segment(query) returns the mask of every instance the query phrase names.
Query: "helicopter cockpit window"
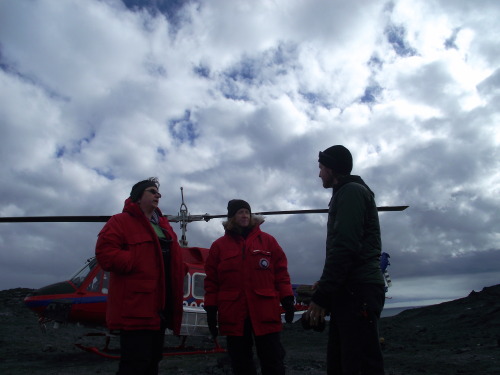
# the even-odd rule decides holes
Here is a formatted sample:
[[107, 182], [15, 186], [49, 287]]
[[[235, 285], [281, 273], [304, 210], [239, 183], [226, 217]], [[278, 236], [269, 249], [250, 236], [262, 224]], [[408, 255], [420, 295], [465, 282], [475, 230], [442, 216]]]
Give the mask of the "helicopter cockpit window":
[[87, 289], [87, 291], [92, 292], [99, 292], [101, 288], [101, 282], [103, 275], [104, 271], [100, 270], [95, 276], [92, 281], [88, 286]]
[[204, 280], [206, 275], [203, 273], [196, 273], [194, 274], [193, 275], [193, 289], [192, 293], [194, 298], [199, 299], [203, 299], [204, 297]]
[[80, 287], [83, 282], [91, 270], [96, 266], [97, 262], [97, 261], [94, 256], [94, 258], [89, 259], [84, 267], [82, 268], [71, 277], [70, 280], [77, 288]]
[[91, 292], [95, 292], [99, 293], [108, 294], [109, 282], [109, 272], [106, 272], [102, 270], [100, 270], [93, 279], [91, 283], [87, 286], [87, 291]]
[[184, 286], [183, 288], [184, 298], [186, 298], [189, 296], [190, 288], [190, 275], [189, 273], [185, 275], [184, 280]]

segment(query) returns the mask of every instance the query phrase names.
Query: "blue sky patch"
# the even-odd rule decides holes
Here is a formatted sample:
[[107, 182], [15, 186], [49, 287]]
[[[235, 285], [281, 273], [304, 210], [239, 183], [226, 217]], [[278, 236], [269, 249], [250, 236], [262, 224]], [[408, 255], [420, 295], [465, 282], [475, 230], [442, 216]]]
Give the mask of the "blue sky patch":
[[457, 49], [458, 51], [458, 48], [455, 42], [456, 42], [457, 36], [460, 30], [460, 28], [456, 28], [453, 32], [451, 36], [446, 40], [444, 44], [446, 49]]
[[402, 26], [390, 25], [385, 28], [385, 33], [387, 40], [392, 46], [394, 50], [399, 56], [406, 57], [415, 56], [418, 52], [413, 48], [411, 47], [405, 39], [406, 35], [406, 29]]
[[105, 170], [98, 168], [93, 168], [94, 171], [100, 176], [102, 176], [109, 180], [114, 180], [115, 178], [115, 177], [111, 171], [112, 170]]
[[309, 92], [299, 91], [299, 93], [306, 101], [312, 105], [316, 106], [320, 106], [326, 108], [326, 109], [330, 109], [333, 107], [333, 103], [327, 101], [327, 100], [324, 94], [313, 92]]
[[225, 76], [235, 81], [242, 81], [246, 83], [253, 83], [257, 79], [260, 62], [254, 59], [250, 59], [246, 58], [248, 59], [243, 59], [240, 63], [236, 65], [225, 73]]
[[365, 90], [364, 95], [360, 98], [361, 103], [372, 103], [376, 101], [377, 96], [381, 94], [383, 88], [376, 84], [374, 85], [368, 86]]
[[207, 66], [203, 64], [199, 64], [198, 66], [195, 66], [193, 70], [196, 75], [205, 78], [209, 78], [210, 76], [210, 68]]
[[190, 120], [191, 114], [191, 110], [186, 110], [184, 114], [183, 118], [170, 121], [168, 127], [170, 133], [175, 140], [179, 143], [188, 143], [192, 146], [198, 135], [197, 128], [195, 124]]
[[383, 62], [379, 57], [374, 55], [375, 56], [372, 56], [368, 62], [368, 66], [374, 68], [381, 69], [383, 66]]
[[66, 151], [66, 150], [65, 146], [61, 146], [57, 148], [56, 153], [56, 158], [62, 158], [64, 155]]
[[165, 157], [167, 153], [166, 149], [162, 148], [163, 147], [158, 147], [157, 149], [157, 153], [161, 155], [163, 157]]
[[61, 158], [65, 156], [69, 153], [70, 154], [76, 154], [80, 153], [82, 149], [94, 139], [96, 135], [93, 131], [88, 137], [84, 137], [78, 140], [71, 142], [70, 146], [62, 145], [58, 146], [55, 153], [56, 158]]
[[175, 31], [184, 20], [180, 11], [182, 7], [191, 2], [194, 2], [191, 0], [122, 0], [123, 4], [130, 10], [134, 12], [145, 10], [154, 16], [163, 15], [173, 27], [170, 31]]

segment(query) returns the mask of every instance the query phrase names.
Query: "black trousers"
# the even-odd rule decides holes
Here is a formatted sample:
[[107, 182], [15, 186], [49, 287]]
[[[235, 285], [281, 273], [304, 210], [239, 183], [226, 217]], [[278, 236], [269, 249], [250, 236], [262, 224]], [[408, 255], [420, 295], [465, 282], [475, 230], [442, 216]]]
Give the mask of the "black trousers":
[[261, 336], [254, 336], [252, 326], [250, 320], [245, 320], [244, 336], [227, 336], [227, 349], [230, 359], [234, 375], [256, 375], [257, 371], [253, 359], [253, 353], [252, 348], [255, 339], [256, 352], [259, 359], [262, 375], [285, 375], [285, 370], [284, 361], [285, 351], [281, 343], [279, 332], [269, 334]]
[[163, 350], [165, 329], [159, 330], [122, 330], [120, 334], [120, 352], [121, 356], [117, 375], [157, 375], [158, 371], [159, 363], [163, 357]]
[[379, 331], [378, 324], [385, 301], [385, 293], [384, 286], [373, 284], [357, 284], [343, 290], [332, 298], [332, 303], [327, 354], [327, 375], [384, 375], [384, 370], [383, 358], [379, 340]]

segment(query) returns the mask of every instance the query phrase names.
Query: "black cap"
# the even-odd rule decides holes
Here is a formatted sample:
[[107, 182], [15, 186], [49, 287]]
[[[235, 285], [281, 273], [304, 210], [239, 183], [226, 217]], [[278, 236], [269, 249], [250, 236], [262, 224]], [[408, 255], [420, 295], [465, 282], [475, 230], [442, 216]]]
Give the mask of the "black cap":
[[319, 162], [325, 166], [333, 170], [333, 172], [342, 175], [350, 175], [353, 165], [353, 161], [352, 156], [349, 150], [345, 147], [341, 145], [334, 145], [319, 153]]
[[144, 180], [137, 183], [132, 187], [130, 194], [130, 198], [132, 202], [136, 202], [141, 198], [144, 191], [146, 189], [149, 187], [154, 187], [158, 188], [159, 186], [158, 180], [156, 178], [152, 177], [147, 180]]
[[244, 208], [248, 209], [251, 214], [251, 209], [249, 204], [245, 201], [240, 199], [233, 199], [228, 202], [227, 210], [228, 208], [228, 218], [230, 218], [234, 216], [238, 210]]

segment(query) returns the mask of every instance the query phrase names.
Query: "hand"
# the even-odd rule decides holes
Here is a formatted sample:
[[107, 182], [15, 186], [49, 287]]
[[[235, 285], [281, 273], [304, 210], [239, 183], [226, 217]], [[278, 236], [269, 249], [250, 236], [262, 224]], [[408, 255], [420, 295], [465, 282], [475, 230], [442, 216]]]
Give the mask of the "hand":
[[288, 323], [293, 323], [294, 316], [295, 310], [294, 301], [294, 297], [292, 296], [287, 296], [281, 300], [281, 304], [283, 308], [285, 311], [285, 322]]
[[303, 328], [304, 330], [308, 330], [312, 329], [317, 332], [323, 332], [326, 326], [326, 322], [324, 321], [313, 327], [310, 323], [310, 321], [308, 317], [307, 316], [307, 312], [304, 312], [300, 320]]
[[217, 306], [204, 306], [204, 308], [207, 313], [207, 322], [209, 330], [211, 334], [214, 339], [218, 336], [217, 317]]
[[306, 320], [308, 325], [316, 331], [320, 332], [324, 330], [325, 326], [325, 321], [326, 309], [322, 307], [311, 301], [308, 310], [303, 314], [303, 318]]

